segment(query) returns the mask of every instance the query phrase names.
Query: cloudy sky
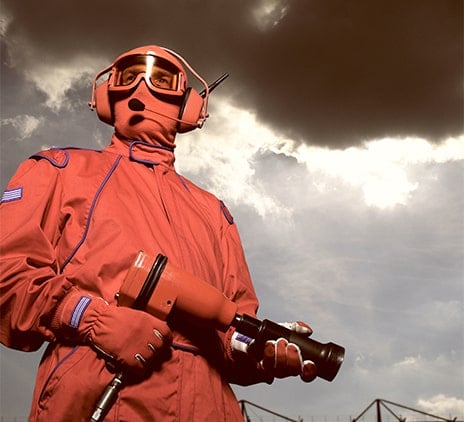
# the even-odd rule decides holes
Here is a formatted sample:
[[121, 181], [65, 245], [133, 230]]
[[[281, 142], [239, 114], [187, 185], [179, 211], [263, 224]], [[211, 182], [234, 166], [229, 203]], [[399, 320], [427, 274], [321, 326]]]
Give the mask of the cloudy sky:
[[[227, 71], [231, 76], [210, 96], [210, 117], [203, 129], [177, 137], [177, 170], [226, 201], [239, 227], [256, 289], [261, 299], [260, 317], [278, 321], [305, 320], [313, 326], [316, 341], [333, 341], [346, 347], [346, 361], [332, 384], [321, 379], [306, 385], [296, 379], [277, 381], [271, 386], [236, 388], [238, 399], [245, 399], [295, 419], [335, 421], [357, 416], [373, 399], [382, 398], [440, 416], [464, 418], [464, 252], [463, 2], [459, 0], [197, 0], [69, 1], [1, 0], [1, 136], [0, 181], [2, 190], [20, 162], [41, 148], [70, 145], [97, 148], [107, 144], [112, 130], [87, 109], [93, 75], [122, 52], [140, 45], [159, 44], [181, 53], [208, 82]], [[1, 416], [6, 420], [27, 415], [39, 353], [26, 354], [1, 347]], [[256, 408], [250, 415], [268, 420]]]

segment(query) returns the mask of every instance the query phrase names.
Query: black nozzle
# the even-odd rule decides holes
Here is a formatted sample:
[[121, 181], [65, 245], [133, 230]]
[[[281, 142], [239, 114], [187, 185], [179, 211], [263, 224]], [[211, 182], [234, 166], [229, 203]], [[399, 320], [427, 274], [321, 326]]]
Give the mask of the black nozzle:
[[314, 362], [316, 366], [318, 376], [328, 381], [332, 381], [337, 374], [344, 360], [345, 349], [337, 344], [331, 342], [324, 344], [309, 338], [305, 338], [292, 331], [289, 339], [288, 337], [289, 342], [298, 345], [301, 351], [304, 360], [310, 360]]
[[337, 344], [331, 343], [323, 344], [307, 337], [301, 335], [269, 320], [260, 321], [247, 315], [236, 315], [232, 325], [241, 333], [255, 340], [252, 347], [253, 352], [259, 361], [262, 357], [265, 343], [269, 340], [276, 340], [280, 338], [284, 338], [289, 342], [297, 345], [300, 349], [302, 354], [303, 360], [312, 360], [317, 367], [317, 376], [331, 382], [335, 378], [344, 360], [345, 349]]

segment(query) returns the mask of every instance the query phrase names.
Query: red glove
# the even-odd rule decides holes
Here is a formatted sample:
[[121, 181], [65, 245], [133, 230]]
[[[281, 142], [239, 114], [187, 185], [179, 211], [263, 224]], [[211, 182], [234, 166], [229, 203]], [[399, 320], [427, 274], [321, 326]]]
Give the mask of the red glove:
[[[302, 380], [306, 382], [311, 382], [317, 377], [317, 370], [315, 364], [309, 360], [303, 361], [301, 352], [298, 346], [292, 343], [288, 343], [286, 339], [280, 338], [280, 339], [266, 342], [264, 349], [263, 359], [260, 363], [263, 370], [267, 377], [284, 378], [290, 376], [295, 376], [299, 375]], [[291, 323], [281, 323], [286, 327], [304, 336], [312, 335], [312, 329], [305, 323], [299, 321]]]
[[78, 343], [89, 344], [112, 362], [127, 370], [139, 375], [144, 373], [157, 354], [170, 345], [172, 338], [172, 334], [166, 323], [144, 312], [135, 310], [129, 308], [110, 305], [101, 298], [90, 295], [73, 288], [62, 300], [55, 313], [51, 326], [52, 330], [59, 336]]

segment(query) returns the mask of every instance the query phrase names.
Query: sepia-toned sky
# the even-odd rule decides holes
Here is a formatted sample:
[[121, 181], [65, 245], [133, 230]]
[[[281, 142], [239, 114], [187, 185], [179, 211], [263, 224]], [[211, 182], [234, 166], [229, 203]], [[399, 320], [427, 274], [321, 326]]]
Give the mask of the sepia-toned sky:
[[[125, 50], [154, 43], [176, 50], [209, 82], [227, 71], [230, 75], [210, 96], [209, 118], [203, 128], [177, 137], [176, 170], [225, 201], [238, 224], [252, 277], [261, 302], [260, 316], [278, 321], [305, 320], [313, 326], [315, 340], [345, 345], [347, 357], [337, 378], [331, 384], [321, 379], [307, 385], [296, 379], [279, 380], [270, 386], [234, 387], [237, 396], [292, 418], [311, 420], [347, 420], [358, 415], [373, 399], [382, 398], [440, 416], [464, 418], [464, 199], [463, 2], [459, 0], [200, 0], [66, 1], [0, 0], [1, 68], [1, 128], [0, 183], [2, 191], [20, 162], [36, 151], [53, 146], [105, 147], [113, 129], [101, 122], [87, 107], [94, 75]], [[7, 421], [27, 415], [40, 353], [23, 353], [0, 347], [0, 415]], [[256, 420], [263, 415], [256, 409]]]

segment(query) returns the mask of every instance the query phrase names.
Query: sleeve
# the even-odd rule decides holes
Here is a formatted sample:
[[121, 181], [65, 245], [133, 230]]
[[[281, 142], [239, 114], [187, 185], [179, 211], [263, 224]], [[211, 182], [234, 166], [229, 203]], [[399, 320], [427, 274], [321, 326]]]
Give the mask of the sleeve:
[[255, 317], [258, 310], [259, 304], [251, 278], [240, 238], [237, 228], [235, 224], [231, 224], [226, 230], [223, 240], [224, 272], [224, 283], [226, 296], [238, 304], [238, 313], [245, 313], [251, 316]]
[[[256, 317], [259, 305], [259, 302], [252, 282], [238, 230], [227, 208], [222, 204], [224, 214], [228, 223], [223, 231], [222, 245], [224, 261], [224, 291], [227, 297], [234, 301], [238, 306], [238, 313]], [[239, 385], [249, 385], [269, 381], [259, 369], [256, 361], [244, 353], [231, 351], [231, 339], [235, 330], [232, 326], [224, 337], [224, 346], [227, 360], [229, 363], [227, 370], [227, 381]]]
[[10, 181], [3, 195], [0, 210], [0, 342], [6, 346], [24, 351], [37, 350], [44, 341], [54, 341], [54, 336], [48, 327], [50, 318], [57, 303], [71, 287], [71, 283], [61, 274], [55, 253], [60, 236], [60, 228], [64, 223], [61, 219], [61, 207], [62, 189], [59, 169], [44, 160], [29, 159], [22, 163]]

